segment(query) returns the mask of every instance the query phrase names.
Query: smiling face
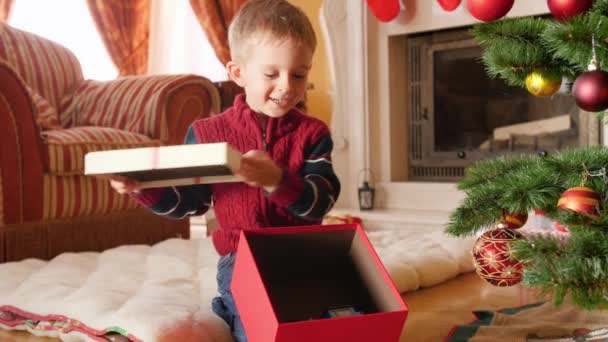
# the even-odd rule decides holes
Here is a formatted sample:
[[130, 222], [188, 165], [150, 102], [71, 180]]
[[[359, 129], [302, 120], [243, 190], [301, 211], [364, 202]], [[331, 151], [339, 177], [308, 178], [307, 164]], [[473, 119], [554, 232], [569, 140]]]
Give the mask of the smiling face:
[[231, 79], [245, 89], [247, 104], [255, 111], [276, 118], [282, 117], [299, 102], [304, 98], [308, 76], [314, 51], [309, 47], [288, 38], [278, 40], [271, 37], [256, 38], [252, 37], [247, 42], [242, 58], [229, 62], [227, 66]]

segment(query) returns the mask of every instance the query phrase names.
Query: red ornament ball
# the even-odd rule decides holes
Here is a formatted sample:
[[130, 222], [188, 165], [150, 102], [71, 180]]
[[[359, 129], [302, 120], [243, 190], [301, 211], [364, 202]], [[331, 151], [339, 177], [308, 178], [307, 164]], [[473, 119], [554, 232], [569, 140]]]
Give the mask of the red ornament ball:
[[473, 249], [474, 264], [476, 273], [483, 279], [494, 286], [505, 287], [514, 285], [518, 283], [522, 280], [523, 268], [523, 263], [515, 259], [512, 253], [512, 243], [515, 241], [525, 239], [523, 235], [515, 230], [505, 229], [498, 229], [485, 232], [479, 237]]
[[496, 228], [503, 229], [516, 229], [522, 227], [526, 222], [528, 218], [528, 213], [517, 213], [513, 214], [509, 213], [506, 213], [501, 216], [496, 224]]
[[514, 0], [467, 0], [466, 5], [468, 10], [472, 16], [479, 20], [487, 22], [493, 21], [498, 19], [506, 15], [511, 9], [514, 3]]
[[560, 197], [557, 205], [558, 209], [569, 211], [583, 215], [592, 219], [596, 219], [599, 215], [601, 199], [601, 195], [588, 187], [572, 187], [574, 188], [567, 189]]
[[437, 0], [441, 7], [446, 11], [450, 12], [455, 10], [461, 4], [461, 0]]
[[556, 19], [561, 20], [566, 20], [577, 15], [587, 12], [591, 7], [593, 3], [593, 0], [547, 0], [547, 4], [551, 13]]
[[582, 109], [591, 112], [598, 112], [608, 108], [608, 73], [601, 70], [592, 70], [584, 73], [577, 77], [573, 85], [572, 92], [575, 98], [577, 105]]

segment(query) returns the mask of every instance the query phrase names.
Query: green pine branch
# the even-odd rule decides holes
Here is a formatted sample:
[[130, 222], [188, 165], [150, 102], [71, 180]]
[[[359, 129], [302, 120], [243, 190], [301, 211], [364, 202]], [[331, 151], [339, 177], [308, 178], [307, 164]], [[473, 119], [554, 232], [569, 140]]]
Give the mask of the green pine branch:
[[570, 78], [588, 70], [588, 66], [591, 60], [592, 54], [592, 39], [595, 35], [596, 47], [596, 54], [599, 62], [604, 61], [608, 62], [608, 47], [605, 42], [606, 36], [608, 32], [608, 17], [603, 16], [593, 13], [587, 15], [577, 17], [565, 22], [549, 21], [544, 32], [542, 33], [541, 40], [548, 52], [559, 62], [565, 76]]
[[561, 79], [563, 74], [561, 63], [556, 63], [548, 50], [543, 44], [542, 35], [548, 24], [546, 20], [541, 18], [521, 18], [496, 21], [491, 23], [475, 26], [471, 31], [484, 50], [482, 60], [490, 77], [499, 77], [504, 79], [509, 85], [525, 87], [525, 79], [532, 71], [542, 71], [545, 76], [555, 79]]
[[574, 302], [583, 308], [588, 310], [604, 308], [608, 305], [608, 240], [603, 232], [586, 229], [575, 230], [571, 238], [567, 240], [549, 237], [541, 238], [535, 238], [525, 241], [518, 241], [514, 246], [516, 258], [525, 262], [524, 275], [524, 286], [539, 288], [541, 296], [552, 296], [557, 305], [561, 304], [567, 294], [571, 294]]
[[596, 0], [593, 5], [592, 12], [601, 15], [608, 16], [608, 0]]
[[608, 192], [608, 175], [603, 176], [602, 173], [608, 173], [608, 149], [602, 146], [565, 150], [546, 157], [528, 155], [515, 158], [502, 158], [481, 161], [469, 167], [464, 178], [458, 183], [458, 188], [464, 191], [467, 196], [464, 201], [453, 213], [447, 228], [448, 233], [455, 236], [463, 236], [472, 235], [487, 228], [492, 228], [503, 211], [512, 212], [528, 212], [538, 209], [547, 213], [549, 217], [556, 219], [569, 226], [600, 227], [608, 222], [608, 210], [595, 221], [583, 216], [566, 212], [558, 212], [556, 207], [560, 196], [567, 189], [581, 185], [584, 179], [585, 168], [592, 174], [598, 176], [588, 177], [585, 185], [603, 195]]

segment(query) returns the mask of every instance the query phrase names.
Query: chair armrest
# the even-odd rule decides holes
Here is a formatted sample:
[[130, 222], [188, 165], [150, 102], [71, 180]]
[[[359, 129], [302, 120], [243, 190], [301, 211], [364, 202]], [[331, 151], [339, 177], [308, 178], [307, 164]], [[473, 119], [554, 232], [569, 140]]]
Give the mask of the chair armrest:
[[43, 177], [44, 169], [42, 143], [39, 130], [34, 118], [34, 104], [23, 82], [10, 65], [0, 61], [0, 177], [1, 185], [0, 202], [3, 214], [0, 221], [0, 225], [5, 224], [19, 223], [27, 221], [38, 220], [42, 218]]
[[153, 139], [157, 139], [166, 144], [175, 144], [182, 143], [189, 125], [195, 120], [220, 112], [220, 99], [218, 91], [214, 84], [204, 77], [195, 75], [154, 75], [152, 76], [132, 76], [110, 81], [85, 81], [76, 91], [61, 115], [64, 122], [71, 122], [70, 126], [97, 126], [112, 127], [146, 135]]

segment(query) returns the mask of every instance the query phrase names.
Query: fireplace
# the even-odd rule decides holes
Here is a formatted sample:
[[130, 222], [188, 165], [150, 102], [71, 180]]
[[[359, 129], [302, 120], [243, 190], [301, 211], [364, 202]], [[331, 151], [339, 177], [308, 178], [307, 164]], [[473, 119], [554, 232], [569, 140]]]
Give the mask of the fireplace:
[[468, 27], [407, 36], [406, 43], [409, 63], [406, 89], [409, 100], [407, 127], [409, 139], [408, 158], [410, 181], [456, 181], [464, 175], [464, 169], [476, 160], [526, 153], [534, 153], [545, 156], [561, 149], [599, 143], [599, 134], [592, 134], [598, 141], [590, 141], [587, 134], [589, 130], [600, 132], [597, 120], [590, 126], [588, 120], [580, 120], [584, 116], [594, 115], [579, 110], [572, 96], [562, 91], [550, 97], [535, 97], [522, 88], [507, 85], [503, 80], [489, 78], [480, 59], [482, 51], [469, 32]]
[[[435, 158], [434, 164], [421, 165], [427, 177], [416, 175], [409, 154], [414, 140], [410, 135], [409, 125], [415, 115], [424, 116], [422, 101], [427, 101], [427, 116], [432, 105], [426, 97], [429, 92], [420, 90], [420, 102], [415, 106], [407, 86], [412, 72], [408, 44], [410, 38], [422, 37], [431, 32], [439, 34], [450, 32], [457, 36], [458, 32], [479, 22], [470, 16], [464, 5], [452, 12], [445, 12], [436, 1], [420, 0], [404, 0], [405, 8], [397, 18], [388, 23], [381, 23], [369, 13], [365, 2], [345, 0], [323, 0], [320, 20], [327, 57], [332, 105], [331, 129], [334, 141], [333, 164], [342, 184], [342, 191], [337, 206], [347, 213], [363, 216], [366, 227], [376, 226], [410, 229], [420, 226], [439, 229], [464, 196], [449, 179], [458, 179], [453, 175], [473, 160], [472, 153], [465, 149], [465, 158], [458, 158], [458, 150], [449, 151], [430, 149], [423, 157], [438, 153], [452, 154], [453, 165]], [[360, 171], [369, 168], [374, 174], [377, 201], [373, 211], [358, 212], [357, 190], [361, 185]], [[572, 127], [592, 127], [586, 130], [578, 130], [579, 144], [590, 144], [599, 140], [598, 120], [590, 113], [578, 113], [573, 115]], [[508, 17], [547, 15], [546, 1], [516, 1]], [[534, 139], [530, 142], [519, 136], [513, 139], [514, 146], [534, 146]], [[550, 146], [551, 141], [545, 137], [537, 139], [537, 146]], [[505, 147], [497, 142], [488, 142], [485, 146], [492, 144], [492, 151]], [[558, 123], [569, 123], [557, 116]], [[470, 138], [470, 147], [476, 141]], [[461, 139], [466, 147], [467, 139]], [[447, 166], [458, 170], [446, 170]]]

